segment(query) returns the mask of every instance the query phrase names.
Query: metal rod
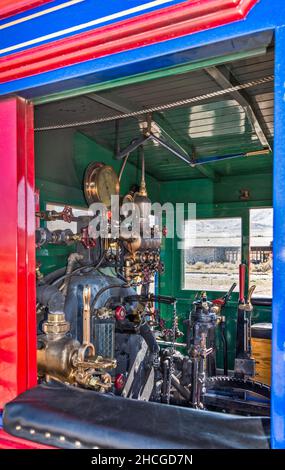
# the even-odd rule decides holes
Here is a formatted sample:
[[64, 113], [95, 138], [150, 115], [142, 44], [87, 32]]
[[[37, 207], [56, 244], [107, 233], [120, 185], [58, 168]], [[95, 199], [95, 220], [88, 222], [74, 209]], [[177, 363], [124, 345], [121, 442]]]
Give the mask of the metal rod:
[[192, 165], [192, 162], [191, 157], [185, 154], [184, 155], [180, 152], [172, 147], [170, 144], [152, 134], [151, 135], [152, 140], [156, 142], [168, 150], [173, 154], [183, 161], [189, 165]]
[[251, 151], [246, 153], [245, 155], [246, 157], [262, 155], [267, 155], [271, 153], [270, 149], [262, 149], [264, 150]]
[[123, 159], [126, 155], [134, 151], [139, 147], [142, 145], [143, 145], [152, 137], [150, 136], [142, 136], [138, 138], [133, 140], [132, 141], [129, 145], [118, 154], [116, 155], [116, 159], [119, 160]]
[[267, 149], [263, 149], [265, 150], [261, 150], [249, 152], [244, 153], [232, 154], [217, 156], [212, 156], [200, 158], [196, 160], [193, 160], [191, 166], [195, 167], [196, 166], [214, 162], [220, 161], [237, 158], [254, 156], [263, 155], [267, 155], [271, 152]]
[[158, 340], [157, 339], [157, 343], [162, 346], [166, 346], [173, 347], [171, 346], [180, 347], [186, 348], [187, 347], [186, 343], [182, 343], [174, 342], [174, 343], [170, 341]]
[[146, 183], [145, 182], [145, 165], [144, 150], [142, 145], [140, 148], [141, 163], [142, 167], [141, 180], [141, 190], [145, 190]]
[[120, 142], [119, 138], [120, 130], [120, 120], [116, 120], [115, 123], [115, 153], [116, 155], [119, 154], [120, 150]]
[[125, 157], [123, 161], [122, 167], [121, 167], [118, 179], [119, 179], [119, 183], [121, 181], [122, 175], [124, 171], [129, 155], [129, 152]]
[[83, 290], [83, 344], [90, 344], [90, 306], [91, 294], [91, 290], [90, 286], [85, 286]]

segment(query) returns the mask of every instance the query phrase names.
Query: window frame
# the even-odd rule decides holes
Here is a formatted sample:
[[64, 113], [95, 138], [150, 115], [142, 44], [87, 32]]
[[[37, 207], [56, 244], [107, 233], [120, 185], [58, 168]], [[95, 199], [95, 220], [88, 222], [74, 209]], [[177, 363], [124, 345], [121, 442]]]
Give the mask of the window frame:
[[[251, 229], [250, 215], [252, 210], [260, 210], [271, 209], [273, 213], [274, 208], [272, 207], [252, 207], [250, 208], [249, 209], [249, 278], [251, 278], [251, 238], [250, 227]], [[271, 296], [261, 295], [255, 295], [254, 292], [252, 298], [253, 300], [255, 305], [259, 305], [259, 301], [260, 301], [260, 305], [262, 305], [263, 301], [271, 301], [272, 303], [273, 293], [273, 269], [272, 267], [272, 271], [271, 292]], [[274, 218], [274, 214], [272, 214], [273, 216], [272, 231], [272, 246], [273, 244], [274, 232], [273, 228]], [[273, 245], [272, 248], [273, 250]]]
[[[240, 221], [240, 258], [242, 261], [242, 255], [243, 233], [243, 221], [241, 216], [218, 216], [214, 217], [211, 216], [207, 217], [196, 217], [196, 221], [212, 220], [239, 219]], [[181, 276], [181, 290], [183, 291], [187, 291], [196, 292], [196, 289], [189, 289], [185, 287], [185, 249], [182, 250], [181, 263], [182, 261], [181, 271], [182, 275]], [[202, 290], [206, 290], [210, 293], [215, 292], [223, 293], [227, 291], [222, 290], [208, 289], [200, 289]], [[185, 224], [188, 220], [190, 219], [185, 219]], [[209, 273], [209, 278], [211, 275], [211, 273]], [[238, 272], [237, 274], [237, 279], [238, 277]], [[230, 289], [230, 284], [229, 287]]]
[[[240, 217], [242, 220], [242, 233], [241, 262], [248, 266], [250, 255], [250, 248], [249, 244], [250, 234], [250, 214], [249, 210], [253, 208], [272, 208], [272, 201], [264, 200], [251, 202], [250, 201], [209, 204], [197, 204], [196, 209], [196, 215], [197, 219], [217, 218], [231, 218]], [[174, 239], [163, 239], [162, 260], [165, 264], [164, 274], [159, 277], [159, 290], [163, 293], [171, 294], [181, 301], [192, 301], [196, 293], [196, 290], [184, 289], [183, 270], [183, 250], [177, 248], [177, 242], [181, 241], [176, 237], [176, 230]], [[223, 295], [223, 291], [209, 291], [209, 298], [213, 299]], [[238, 291], [232, 293], [232, 302], [238, 301]], [[246, 276], [245, 288], [248, 289], [248, 280]], [[185, 210], [185, 220], [187, 220], [188, 213]]]

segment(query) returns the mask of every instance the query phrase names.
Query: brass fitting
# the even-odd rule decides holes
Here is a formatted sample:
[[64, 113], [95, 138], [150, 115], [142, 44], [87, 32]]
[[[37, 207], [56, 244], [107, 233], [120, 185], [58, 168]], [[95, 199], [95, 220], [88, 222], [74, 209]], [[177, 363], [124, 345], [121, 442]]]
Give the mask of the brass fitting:
[[101, 392], [105, 392], [111, 389], [112, 385], [111, 376], [105, 370], [116, 368], [116, 361], [111, 359], [95, 356], [94, 346], [88, 342], [82, 345], [68, 334], [70, 327], [69, 322], [65, 320], [64, 312], [48, 313], [48, 319], [43, 325], [43, 331], [45, 334], [40, 339], [37, 354], [38, 370], [41, 377], [47, 377], [72, 384], [77, 384]]
[[39, 280], [43, 279], [44, 275], [42, 274], [40, 270], [40, 266], [36, 266], [36, 276], [37, 280]]
[[67, 333], [68, 333], [70, 329], [70, 325], [68, 321], [66, 321], [65, 316], [63, 312], [59, 312], [61, 313], [50, 313], [49, 312], [47, 321], [43, 323], [43, 328], [42, 326], [43, 332], [47, 335], [58, 335], [63, 336]]
[[89, 372], [81, 372], [83, 371], [76, 373], [77, 377], [76, 380], [78, 384], [82, 385], [83, 387], [92, 389], [99, 392], [104, 393], [110, 390], [112, 386], [112, 380], [110, 374], [106, 373], [102, 374], [101, 376], [97, 375], [92, 375], [91, 376]]

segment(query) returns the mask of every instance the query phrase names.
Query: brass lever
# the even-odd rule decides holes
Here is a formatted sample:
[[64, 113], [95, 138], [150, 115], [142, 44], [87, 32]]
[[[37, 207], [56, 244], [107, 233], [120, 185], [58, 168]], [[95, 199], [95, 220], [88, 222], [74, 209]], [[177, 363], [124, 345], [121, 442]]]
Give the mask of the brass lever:
[[83, 292], [83, 344], [90, 344], [90, 307], [91, 293], [91, 289], [88, 285], [84, 287]]

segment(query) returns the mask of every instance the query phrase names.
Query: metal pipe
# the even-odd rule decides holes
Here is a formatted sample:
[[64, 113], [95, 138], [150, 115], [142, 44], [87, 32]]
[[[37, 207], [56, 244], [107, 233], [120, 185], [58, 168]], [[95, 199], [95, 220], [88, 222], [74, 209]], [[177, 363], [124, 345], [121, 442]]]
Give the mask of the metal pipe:
[[194, 160], [193, 159], [190, 166], [194, 167], [198, 165], [202, 165], [207, 163], [211, 163], [224, 160], [237, 158], [255, 156], [262, 155], [266, 155], [270, 154], [270, 150], [266, 149], [262, 150], [254, 151], [250, 152], [246, 152], [237, 154], [232, 154], [217, 156], [213, 156], [205, 157]]
[[140, 147], [141, 160], [142, 170], [141, 177], [141, 188], [145, 189], [145, 162], [143, 146]]
[[65, 298], [63, 294], [54, 286], [47, 284], [37, 285], [36, 296], [37, 302], [47, 307], [50, 313], [64, 312], [64, 308]]
[[180, 383], [176, 376], [172, 375], [171, 379], [171, 383], [173, 386], [182, 396], [184, 398], [189, 402], [191, 397], [191, 395], [189, 391], [183, 386]]
[[150, 353], [155, 354], [159, 352], [159, 348], [155, 336], [148, 323], [144, 322], [139, 327], [137, 331], [142, 337], [145, 341], [147, 345], [150, 352]]
[[228, 345], [226, 336], [225, 331], [225, 322], [222, 322], [221, 325], [221, 336], [223, 344], [223, 359], [224, 371], [224, 375], [227, 376], [228, 374]]
[[119, 137], [120, 125], [120, 121], [118, 118], [115, 122], [115, 152], [117, 155], [120, 151], [120, 144]]
[[124, 158], [123, 163], [121, 167], [118, 179], [119, 179], [119, 183], [121, 181], [122, 175], [124, 171], [129, 155], [129, 152]]
[[228, 155], [204, 157], [196, 160], [193, 160], [192, 165], [192, 167], [209, 163], [231, 159], [243, 157], [246, 155], [243, 153], [239, 153], [241, 154], [228, 154]]
[[244, 264], [240, 264], [239, 267], [239, 303], [244, 303], [245, 299], [245, 283], [246, 269], [246, 265]]
[[157, 340], [157, 344], [161, 345], [162, 346], [166, 346], [173, 347], [171, 346], [177, 347], [181, 347], [185, 348], [187, 347], [186, 343], [181, 343], [175, 342], [175, 343], [168, 341], [161, 340]]
[[70, 280], [70, 276], [71, 274], [74, 270], [76, 264], [80, 262], [83, 258], [83, 255], [76, 252], [75, 253], [71, 253], [68, 258], [67, 266], [66, 271], [66, 277], [65, 277], [63, 285], [62, 290], [63, 295], [67, 295]]
[[152, 134], [151, 135], [152, 140], [156, 142], [176, 156], [181, 160], [188, 164], [192, 166], [193, 159], [192, 161], [189, 156], [186, 154], [183, 155], [182, 153], [175, 149], [168, 143]]
[[121, 152], [117, 154], [115, 158], [118, 160], [119, 160], [123, 159], [126, 155], [134, 151], [139, 147], [142, 145], [144, 145], [149, 139], [150, 141], [151, 136], [145, 136], [143, 135], [136, 139], [133, 139], [129, 145], [124, 149], [120, 151]]

